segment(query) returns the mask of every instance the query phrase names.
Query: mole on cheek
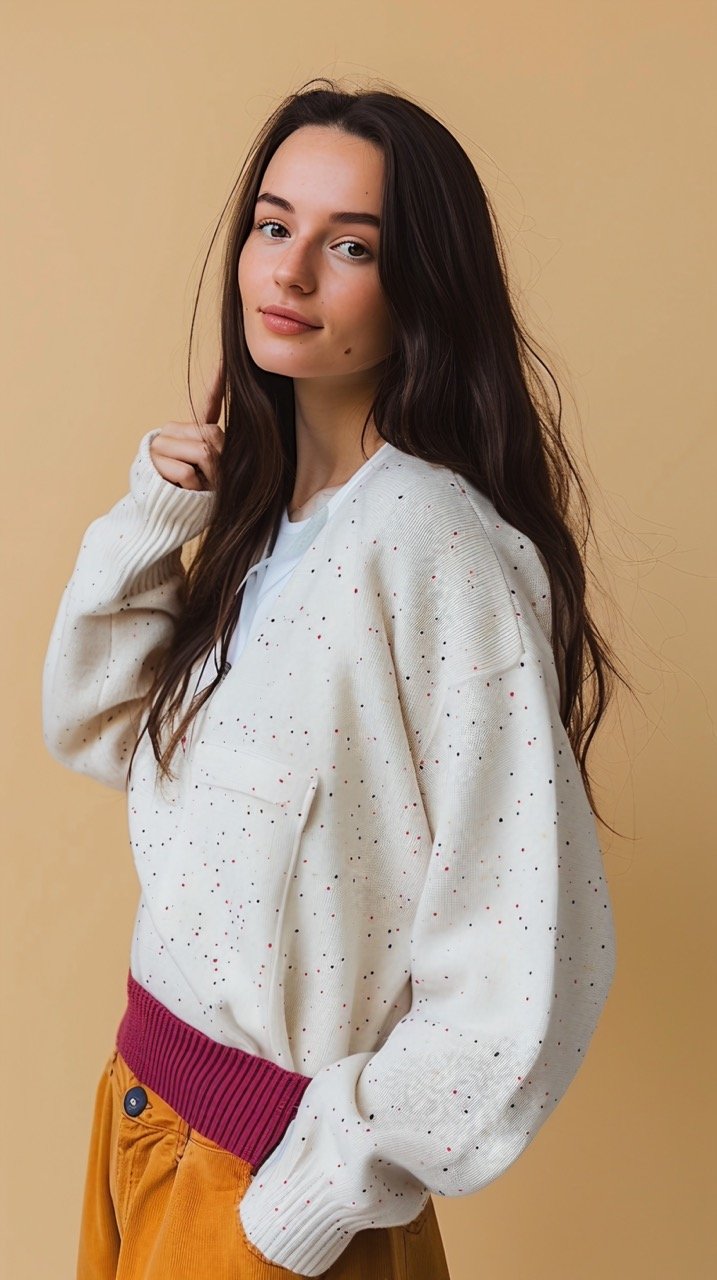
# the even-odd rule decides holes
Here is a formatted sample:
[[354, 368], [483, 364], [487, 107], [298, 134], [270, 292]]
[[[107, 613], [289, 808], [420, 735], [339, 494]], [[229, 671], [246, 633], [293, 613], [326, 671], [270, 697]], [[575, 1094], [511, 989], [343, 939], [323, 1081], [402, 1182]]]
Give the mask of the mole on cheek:
[[344, 354], [350, 354], [352, 349], [350, 347], [346, 349], [345, 350]]

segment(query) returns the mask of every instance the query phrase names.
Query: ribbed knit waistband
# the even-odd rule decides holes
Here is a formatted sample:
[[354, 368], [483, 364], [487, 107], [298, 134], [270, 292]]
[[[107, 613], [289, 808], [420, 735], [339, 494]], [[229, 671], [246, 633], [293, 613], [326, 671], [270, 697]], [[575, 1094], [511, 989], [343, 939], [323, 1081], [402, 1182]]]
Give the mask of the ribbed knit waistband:
[[290, 1071], [238, 1047], [221, 1044], [175, 1016], [128, 972], [127, 984], [128, 1004], [116, 1034], [116, 1047], [133, 1073], [168, 1103], [189, 1126], [256, 1169], [277, 1145], [297, 1110], [311, 1077]]

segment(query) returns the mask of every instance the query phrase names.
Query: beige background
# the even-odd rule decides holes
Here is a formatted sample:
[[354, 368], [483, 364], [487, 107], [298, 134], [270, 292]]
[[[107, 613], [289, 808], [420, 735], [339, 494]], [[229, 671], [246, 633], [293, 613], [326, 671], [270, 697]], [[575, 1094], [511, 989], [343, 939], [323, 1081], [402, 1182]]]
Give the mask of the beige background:
[[[189, 416], [185, 370], [191, 304], [211, 233], [252, 136], [283, 94], [316, 74], [336, 76], [349, 88], [385, 80], [441, 116], [472, 156], [498, 210], [525, 316], [561, 383], [566, 429], [585, 459], [602, 559], [592, 565], [611, 594], [599, 607], [637, 687], [638, 701], [622, 696], [593, 758], [604, 816], [622, 835], [602, 837], [618, 932], [618, 974], [588, 1057], [565, 1098], [520, 1159], [501, 1178], [471, 1197], [435, 1200], [453, 1280], [663, 1280], [702, 1280], [713, 1273], [715, 984], [715, 837], [714, 627], [715, 623], [714, 154], [706, 124], [716, 105], [707, 85], [714, 54], [714, 6], [705, 2], [556, 2], [363, 4], [93, 3], [16, 0], [3, 11], [3, 490], [5, 851], [2, 860], [2, 1270], [14, 1280], [71, 1278], [93, 1096], [121, 1014], [137, 886], [127, 836], [123, 796], [58, 766], [41, 740], [40, 675], [50, 628], [85, 527], [124, 493], [137, 441], [149, 427]], [[197, 404], [212, 345], [211, 298], [206, 296], [193, 387]]]

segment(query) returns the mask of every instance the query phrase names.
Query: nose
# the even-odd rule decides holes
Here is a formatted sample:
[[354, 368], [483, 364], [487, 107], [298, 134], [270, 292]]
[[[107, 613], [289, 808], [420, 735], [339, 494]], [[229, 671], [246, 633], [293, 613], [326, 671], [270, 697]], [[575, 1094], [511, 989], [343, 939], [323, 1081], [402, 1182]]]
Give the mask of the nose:
[[275, 280], [284, 287], [290, 287], [296, 283], [303, 289], [310, 291], [314, 286], [314, 278], [315, 274], [311, 267], [311, 255], [309, 249], [301, 245], [299, 241], [295, 241], [290, 245], [286, 245], [277, 261], [275, 269]]
[[148, 1096], [144, 1088], [140, 1086], [136, 1086], [131, 1088], [125, 1093], [123, 1101], [123, 1107], [126, 1114], [133, 1117], [141, 1114], [148, 1104]]

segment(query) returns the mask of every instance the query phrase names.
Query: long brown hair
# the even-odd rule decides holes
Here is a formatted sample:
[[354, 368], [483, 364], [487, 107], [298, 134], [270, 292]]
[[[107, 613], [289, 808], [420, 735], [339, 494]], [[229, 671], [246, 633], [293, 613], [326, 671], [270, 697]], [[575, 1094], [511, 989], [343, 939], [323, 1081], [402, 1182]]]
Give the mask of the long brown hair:
[[[265, 169], [279, 144], [303, 125], [336, 127], [380, 146], [384, 157], [384, 182], [377, 266], [393, 324], [393, 345], [364, 424], [361, 445], [371, 416], [380, 435], [400, 450], [453, 469], [481, 490], [505, 520], [530, 538], [543, 556], [551, 587], [554, 656], [560, 683], [560, 713], [596, 815], [585, 757], [617, 678], [627, 684], [586, 605], [586, 570], [581, 553], [591, 524], [588, 498], [571, 453], [561, 435], [562, 404], [556, 380], [531, 345], [512, 306], [505, 257], [495, 216], [472, 162], [451, 132], [416, 102], [389, 90], [341, 92], [331, 80], [310, 81], [282, 101], [256, 137], [218, 223], [231, 208], [222, 266], [221, 341], [224, 372], [225, 437], [217, 463], [216, 495], [210, 519], [184, 577], [181, 609], [170, 644], [156, 656], [153, 680], [140, 705], [162, 777], [172, 777], [169, 764], [181, 738], [220, 680], [241, 600], [236, 588], [267, 545], [293, 492], [296, 473], [293, 379], [258, 368], [247, 349], [237, 277], [240, 252], [253, 225], [255, 203]], [[176, 727], [194, 662], [221, 640], [219, 672], [190, 702]], [[531, 357], [547, 371], [558, 394], [557, 414]], [[170, 736], [163, 750], [159, 742], [166, 725]]]

